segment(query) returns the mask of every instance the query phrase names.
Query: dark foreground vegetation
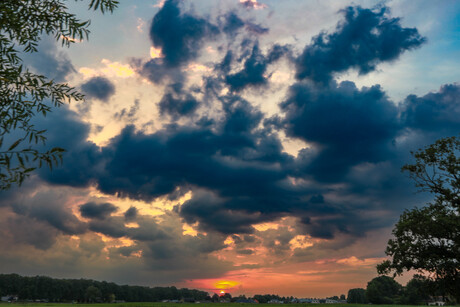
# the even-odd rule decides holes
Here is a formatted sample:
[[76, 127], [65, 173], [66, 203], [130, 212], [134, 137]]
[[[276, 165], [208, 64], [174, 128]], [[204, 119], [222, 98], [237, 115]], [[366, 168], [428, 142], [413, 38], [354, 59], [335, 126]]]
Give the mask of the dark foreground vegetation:
[[348, 293], [347, 302], [355, 304], [391, 304], [414, 305], [426, 305], [430, 303], [438, 303], [442, 302], [448, 305], [455, 305], [455, 299], [446, 295], [442, 288], [440, 285], [425, 277], [416, 275], [404, 286], [403, 286], [393, 279], [387, 276], [380, 276], [373, 279], [369, 282], [366, 289], [360, 288], [350, 289]]
[[[79, 307], [197, 307], [197, 304], [193, 303], [113, 303], [109, 304], [105, 303], [99, 303], [97, 304], [78, 304]], [[49, 303], [42, 303], [38, 304], [34, 303], [15, 303], [14, 306], [9, 305], [0, 303], [0, 306], [5, 307], [7, 306], [12, 307], [74, 307], [76, 304]], [[251, 306], [256, 304], [236, 303], [203, 303], [198, 306], [215, 307], [244, 307]], [[349, 307], [350, 305], [338, 303], [336, 304], [328, 304], [327, 307]], [[384, 307], [403, 307], [407, 305], [378, 305]], [[365, 304], [356, 304], [352, 307], [369, 307], [369, 305]], [[301, 307], [311, 306], [311, 304], [299, 304], [295, 306]]]
[[52, 302], [112, 302], [116, 300], [130, 302], [150, 302], [166, 300], [178, 300], [182, 299], [199, 300], [204, 300], [209, 297], [207, 292], [185, 288], [181, 289], [174, 287], [149, 287], [121, 285], [110, 282], [85, 279], [56, 279], [43, 276], [29, 277], [25, 277], [15, 274], [0, 274], [0, 296], [13, 295], [17, 295], [19, 300], [46, 300]]

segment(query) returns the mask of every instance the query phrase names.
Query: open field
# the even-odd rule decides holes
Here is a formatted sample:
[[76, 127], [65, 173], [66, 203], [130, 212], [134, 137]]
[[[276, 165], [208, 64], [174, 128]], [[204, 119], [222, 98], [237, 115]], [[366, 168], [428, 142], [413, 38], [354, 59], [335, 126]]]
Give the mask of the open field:
[[[231, 303], [202, 303], [198, 304], [194, 303], [160, 303], [162, 302], [154, 303], [145, 303], [114, 303], [110, 304], [106, 303], [96, 304], [81, 304], [59, 303], [0, 303], [1, 307], [11, 306], [18, 307], [74, 307], [78, 304], [78, 307], [195, 307], [199, 306], [220, 307], [237, 307], [260, 306], [260, 304]], [[363, 304], [315, 304], [288, 304], [293, 306], [300, 307], [324, 306], [331, 307], [369, 307], [369, 305]], [[416, 305], [377, 305], [380, 307], [413, 307]], [[279, 306], [275, 304], [261, 304], [264, 306]]]

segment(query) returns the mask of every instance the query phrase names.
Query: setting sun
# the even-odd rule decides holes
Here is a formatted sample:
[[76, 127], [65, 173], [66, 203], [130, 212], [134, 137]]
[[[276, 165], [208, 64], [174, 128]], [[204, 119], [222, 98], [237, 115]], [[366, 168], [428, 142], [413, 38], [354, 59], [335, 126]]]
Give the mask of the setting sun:
[[235, 281], [219, 281], [215, 283], [214, 284], [215, 288], [221, 290], [221, 292], [225, 293], [224, 289], [225, 290], [227, 290], [232, 288], [240, 284], [239, 282]]

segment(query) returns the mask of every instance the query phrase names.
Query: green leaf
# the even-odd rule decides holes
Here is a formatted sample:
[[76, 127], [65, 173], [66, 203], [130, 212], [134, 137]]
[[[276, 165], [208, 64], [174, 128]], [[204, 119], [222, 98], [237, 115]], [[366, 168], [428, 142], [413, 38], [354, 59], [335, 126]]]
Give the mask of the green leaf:
[[21, 143], [22, 139], [19, 139], [15, 141], [8, 149], [8, 151], [11, 151], [15, 148]]

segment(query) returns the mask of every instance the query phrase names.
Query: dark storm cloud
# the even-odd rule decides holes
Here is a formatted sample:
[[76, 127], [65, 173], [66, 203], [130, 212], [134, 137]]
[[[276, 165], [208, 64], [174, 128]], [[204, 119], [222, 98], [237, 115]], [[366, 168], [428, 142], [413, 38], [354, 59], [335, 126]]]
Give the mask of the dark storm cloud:
[[236, 91], [240, 91], [246, 87], [250, 85], [252, 86], [263, 85], [267, 83], [267, 80], [264, 74], [266, 72], [267, 64], [264, 57], [261, 53], [257, 44], [253, 48], [251, 56], [245, 61], [243, 70], [235, 74], [228, 75], [226, 78], [226, 83], [230, 86], [231, 90]]
[[205, 231], [216, 230], [224, 234], [243, 233], [251, 233], [254, 231], [252, 224], [256, 223], [261, 220], [260, 216], [247, 214], [240, 212], [230, 210], [225, 208], [226, 202], [222, 199], [208, 193], [200, 193], [187, 202], [185, 202], [181, 208], [180, 214], [188, 224], [193, 224], [200, 221], [200, 228]]
[[[268, 65], [273, 63], [289, 52], [289, 47], [285, 46], [275, 45], [268, 53], [265, 57], [260, 50], [258, 43], [255, 43], [252, 49], [250, 56], [245, 60], [243, 69], [235, 74], [230, 74], [225, 77], [225, 81], [232, 91], [238, 92], [248, 87], [255, 87], [265, 85], [268, 83], [269, 76], [266, 75]], [[228, 53], [218, 68], [222, 69], [224, 73], [229, 71], [228, 67], [231, 62], [231, 53]]]
[[69, 74], [76, 72], [67, 54], [59, 50], [56, 45], [56, 40], [48, 36], [43, 37], [38, 46], [38, 52], [34, 53], [25, 53], [20, 56], [26, 66], [30, 67], [38, 73], [43, 75], [57, 82], [63, 82]]
[[245, 26], [245, 22], [234, 12], [230, 12], [221, 17], [225, 20], [224, 21], [222, 27], [222, 31], [228, 35], [233, 36], [241, 29]]
[[98, 219], [102, 220], [108, 218], [110, 215], [118, 210], [118, 208], [112, 204], [108, 203], [104, 203], [98, 204], [93, 202], [89, 202], [80, 206], [79, 209], [81, 215], [86, 218], [94, 219]]
[[25, 217], [21, 216], [11, 217], [7, 222], [7, 226], [10, 230], [10, 234], [13, 238], [15, 243], [19, 243], [31, 245], [38, 249], [45, 250], [49, 249], [56, 241], [56, 237], [58, 236], [58, 232], [56, 229], [45, 223], [29, 219]]
[[[104, 152], [113, 156], [111, 160], [106, 167], [107, 177], [103, 176], [98, 181], [100, 189], [108, 193], [118, 193], [135, 198], [148, 199], [174, 192], [176, 187], [189, 184], [201, 186], [218, 187], [228, 184], [230, 189], [235, 188], [249, 191], [251, 187], [243, 185], [259, 176], [265, 176], [265, 181], [280, 177], [275, 170], [270, 170], [270, 165], [257, 165], [257, 154], [262, 161], [265, 153], [243, 147], [256, 146], [250, 138], [230, 133], [223, 136], [217, 136], [206, 130], [188, 130], [180, 131], [168, 137], [162, 133], [147, 135], [135, 133], [131, 127], [125, 129]], [[241, 167], [238, 163], [234, 165], [222, 155], [230, 156], [239, 155], [247, 159], [249, 164], [254, 158], [254, 166]], [[273, 157], [264, 157], [268, 160]]]
[[154, 17], [152, 23], [150, 33], [150, 37], [155, 47], [161, 48], [164, 55], [164, 63], [170, 67], [176, 67], [191, 60], [197, 58], [205, 40], [212, 39], [215, 35], [219, 34], [219, 29], [208, 21], [202, 18], [196, 17], [187, 13], [181, 13], [179, 6], [180, 0], [166, 0], [163, 6]]
[[225, 56], [220, 63], [219, 63], [215, 66], [215, 70], [218, 71], [223, 72], [221, 73], [227, 74], [230, 72], [232, 63], [234, 58], [232, 50], [228, 50]]
[[[356, 7], [345, 11], [346, 19], [332, 35], [320, 34], [306, 50], [297, 63], [300, 70], [308, 54], [309, 69], [305, 76], [324, 83], [301, 80], [291, 86], [283, 102], [279, 116], [266, 119], [261, 111], [234, 92], [267, 84], [267, 66], [285, 56], [290, 56], [290, 47], [274, 45], [265, 55], [252, 40], [246, 40], [227, 52], [221, 63], [215, 66], [214, 74], [204, 79], [206, 102], [218, 104], [219, 115], [212, 118], [205, 116], [187, 125], [169, 124], [150, 134], [128, 126], [101, 148], [87, 141], [88, 126], [76, 120], [68, 109], [59, 110], [46, 127], [59, 133], [50, 133], [50, 143], [68, 149], [62, 166], [51, 173], [40, 171], [41, 176], [50, 182], [78, 186], [94, 185], [103, 193], [149, 201], [160, 196], [173, 198], [192, 190], [193, 197], [172, 210], [186, 222], [212, 234], [254, 234], [253, 224], [271, 221], [287, 216], [299, 218], [300, 233], [322, 238], [331, 238], [340, 232], [357, 238], [370, 230], [388, 226], [393, 220], [380, 221], [366, 215], [385, 210], [399, 213], [410, 193], [406, 182], [398, 181], [401, 153], [408, 150], [401, 135], [409, 131], [423, 131], [422, 123], [430, 112], [440, 119], [430, 118], [432, 131], [454, 130], [458, 127], [457, 86], [445, 86], [439, 92], [420, 97], [409, 96], [399, 109], [378, 85], [358, 89], [353, 82], [346, 81], [338, 84], [331, 78], [333, 73], [356, 67], [363, 73], [373, 70], [378, 63], [395, 59], [404, 51], [418, 46], [423, 40], [415, 29], [401, 28], [398, 20], [387, 18], [383, 10], [377, 12]], [[124, 236], [144, 242], [143, 251], [158, 263], [172, 265], [167, 256], [182, 257], [168, 242], [168, 232], [152, 222], [136, 229], [125, 227], [130, 215], [108, 217], [101, 220], [91, 219], [90, 229], [116, 238]], [[179, 49], [188, 44], [194, 35], [198, 36], [197, 50], [202, 46], [200, 32], [208, 26], [206, 21], [179, 12], [177, 1], [167, 1], [153, 21], [152, 31], [167, 23], [166, 18], [185, 24], [198, 24], [197, 29], [184, 36], [179, 35]], [[171, 95], [160, 104], [164, 114], [192, 114], [181, 108], [188, 96], [174, 77], [167, 77], [176, 82], [169, 86]], [[188, 50], [180, 61], [165, 40], [163, 44], [165, 59], [152, 59], [159, 68], [183, 64], [199, 55]], [[290, 137], [303, 140], [309, 144], [295, 157], [284, 152], [278, 133], [281, 128]], [[282, 246], [272, 248], [277, 253], [284, 253], [293, 234], [271, 240], [283, 242]], [[344, 46], [339, 65], [330, 59], [348, 38], [354, 47]], [[231, 95], [219, 95], [226, 83], [232, 88]], [[151, 80], [161, 81], [161, 75], [152, 70]], [[240, 62], [244, 68], [233, 74], [229, 74]], [[364, 49], [368, 42], [370, 47], [368, 56]], [[138, 214], [132, 220], [141, 225]], [[350, 214], [358, 208], [361, 214]], [[355, 33], [355, 27], [364, 30]]]
[[132, 60], [132, 64], [140, 75], [145, 77], [152, 82], [156, 84], [163, 84], [167, 82], [173, 82], [178, 83], [184, 82], [186, 77], [185, 73], [181, 71], [180, 67], [169, 67], [164, 64], [164, 59], [160, 58], [155, 58], [143, 63], [141, 60], [137, 59]]
[[48, 204], [42, 203], [34, 203], [29, 206], [27, 216], [42, 221], [46, 221], [50, 225], [57, 229], [66, 234], [72, 235], [79, 234], [86, 232], [87, 228], [85, 224], [77, 219], [70, 210], [66, 208], [62, 208], [62, 204], [49, 202]]
[[137, 71], [141, 75], [147, 78], [152, 82], [158, 84], [163, 84], [168, 82], [177, 83], [183, 83], [186, 78], [186, 73], [182, 71], [183, 66], [198, 57], [205, 41], [214, 39], [220, 32], [219, 28], [206, 19], [194, 16], [188, 13], [181, 13], [180, 4], [180, 0], [167, 0], [162, 7], [153, 18], [150, 30], [150, 38], [154, 47], [161, 48], [163, 57], [151, 59], [146, 62], [139, 59], [133, 59], [131, 64]]
[[265, 34], [269, 32], [269, 28], [263, 27], [262, 25], [254, 23], [253, 22], [241, 19], [235, 12], [230, 12], [220, 17], [224, 20], [220, 22], [221, 31], [228, 35], [229, 37], [233, 38], [239, 33], [241, 29], [245, 28], [247, 32], [258, 35]]
[[459, 114], [460, 98], [460, 85], [456, 84], [449, 84], [441, 87], [440, 92], [426, 94], [425, 96], [419, 97], [415, 95], [409, 95], [404, 101], [402, 105], [402, 112], [401, 117], [406, 127], [410, 128], [423, 133], [435, 134], [454, 135], [459, 134], [460, 120]]
[[[364, 218], [349, 212], [342, 212], [338, 210], [334, 215], [317, 216], [314, 220], [309, 218], [308, 216], [303, 218], [299, 221], [304, 231], [313, 237], [324, 239], [333, 239], [337, 233], [341, 233], [350, 234], [356, 237], [364, 236], [366, 229], [379, 228], [385, 226], [389, 226], [394, 223], [387, 221], [380, 223], [379, 227], [370, 227], [369, 217]], [[356, 223], [349, 223], [349, 221], [353, 221]]]
[[[289, 89], [288, 99], [280, 105], [286, 115], [285, 120], [288, 134], [316, 144], [322, 149], [318, 155], [311, 157], [312, 161], [308, 161], [304, 172], [315, 175], [315, 178], [322, 180], [341, 180], [351, 166], [364, 162], [376, 162], [388, 159], [392, 149], [391, 144], [398, 132], [397, 109], [378, 85], [368, 88], [357, 89], [354, 83], [349, 81], [345, 81], [337, 85], [333, 83], [328, 87], [316, 87], [306, 84], [296, 84]], [[299, 160], [304, 159], [302, 154]]]
[[[180, 216], [190, 224], [199, 223], [199, 228], [208, 232], [217, 231], [225, 234], [254, 232], [252, 225], [289, 215], [313, 217], [331, 213], [341, 215], [347, 211], [335, 209], [334, 204], [318, 201], [322, 188], [303, 185], [292, 185], [287, 176], [308, 176], [310, 164], [303, 164], [282, 152], [282, 147], [277, 135], [259, 127], [264, 115], [249, 103], [237, 96], [221, 97], [224, 115], [221, 120], [208, 126], [186, 127], [170, 125], [152, 134], [146, 134], [128, 126], [106, 146], [95, 152], [95, 167], [87, 166], [92, 170], [84, 180], [75, 183], [94, 182], [101, 192], [138, 199], [151, 200], [156, 197], [176, 193], [178, 188], [185, 191], [193, 189], [193, 198], [183, 204], [179, 210]], [[385, 98], [379, 88], [360, 90], [345, 82], [336, 88], [330, 95], [353, 101], [357, 105], [351, 115], [359, 113], [360, 108], [370, 116], [367, 123], [359, 127], [365, 130], [366, 126], [373, 127], [373, 121], [385, 116]], [[125, 228], [125, 217], [106, 217], [114, 210], [109, 208], [103, 220], [93, 219], [90, 223], [90, 230], [117, 238], [124, 236], [144, 241], [161, 239], [161, 235], [152, 230], [145, 233], [146, 226], [136, 230]], [[82, 166], [75, 159], [71, 165], [66, 164], [53, 178], [55, 184], [58, 177], [67, 185], [75, 175], [68, 172], [65, 168], [78, 169]], [[306, 136], [318, 142], [327, 142], [332, 147], [336, 142], [348, 146], [331, 133], [322, 134], [318, 131]], [[91, 143], [85, 141], [88, 134], [81, 132], [72, 141], [83, 148], [92, 149]], [[335, 100], [324, 99], [310, 102], [319, 105], [326, 103], [334, 110]], [[328, 233], [344, 230], [330, 223]], [[71, 120], [64, 127], [78, 126], [69, 115], [63, 117]], [[314, 224], [307, 230], [317, 235], [326, 236], [317, 231]], [[356, 219], [343, 219], [344, 223], [354, 223], [365, 225]], [[371, 98], [375, 101], [368, 106], [360, 105]], [[293, 99], [289, 104], [299, 107], [301, 102]], [[370, 111], [374, 106], [377, 111], [377, 117]], [[65, 139], [71, 150], [77, 149]], [[201, 187], [208, 192], [200, 192]], [[63, 110], [65, 116], [69, 111]], [[82, 158], [81, 163], [87, 163]]]
[[159, 103], [160, 114], [163, 115], [167, 114], [173, 119], [175, 120], [183, 116], [188, 116], [194, 113], [199, 106], [199, 102], [192, 95], [181, 88], [184, 86], [180, 85], [175, 87], [173, 86], [166, 92], [162, 98]]
[[[140, 242], [151, 242], [159, 240], [172, 239], [151, 216], [144, 216], [136, 213], [135, 217], [131, 216], [131, 218], [126, 218], [126, 211], [124, 216], [114, 216], [110, 214], [118, 210], [114, 205], [109, 203], [97, 205], [90, 203], [80, 207], [80, 211], [84, 217], [91, 218], [89, 225], [90, 230], [115, 238], [125, 237]], [[138, 227], [127, 227], [125, 223], [133, 220], [134, 217]], [[132, 206], [127, 212], [132, 214], [134, 211]]]
[[124, 216], [127, 221], [135, 220], [138, 215], [138, 209], [135, 207], [130, 207], [129, 209], [125, 211]]
[[128, 126], [101, 151], [102, 156], [107, 157], [107, 162], [96, 180], [100, 189], [111, 194], [116, 193], [134, 198], [149, 199], [174, 192], [177, 187], [190, 185], [216, 187], [225, 187], [249, 192], [254, 189], [246, 184], [250, 182], [280, 180], [285, 176], [277, 168], [278, 162], [290, 159], [288, 155], [281, 152], [282, 146], [275, 136], [266, 136], [262, 130], [252, 134], [252, 130], [256, 130], [263, 115], [246, 101], [236, 98], [227, 98], [225, 105], [225, 116], [218, 126], [208, 127], [180, 127], [173, 125], [150, 135], [135, 131], [133, 127]]
[[264, 27], [259, 24], [251, 23], [252, 22], [247, 22], [246, 24], [246, 28], [248, 32], [259, 35], [263, 34], [267, 34], [269, 32], [269, 28]]
[[[241, 233], [254, 234], [253, 224], [276, 220], [284, 216], [298, 216], [302, 231], [315, 237], [330, 238], [341, 232], [357, 237], [372, 229], [388, 226], [393, 222], [386, 218], [384, 222], [366, 216], [366, 212], [379, 211], [383, 199], [389, 199], [395, 208], [409, 189], [406, 182], [399, 189], [390, 183], [400, 176], [397, 165], [393, 165], [395, 150], [392, 141], [405, 126], [398, 122], [398, 110], [378, 86], [359, 89], [350, 81], [319, 88], [304, 84], [298, 84], [292, 87], [282, 107], [286, 115], [285, 125], [291, 135], [302, 138], [315, 145], [313, 149], [306, 149], [296, 159], [284, 153], [278, 137], [260, 126], [264, 115], [249, 103], [237, 96], [220, 97], [224, 115], [221, 120], [208, 125], [191, 127], [170, 125], [152, 134], [147, 134], [128, 126], [106, 146], [96, 152], [95, 167], [88, 167], [93, 171], [85, 182], [94, 182], [102, 192], [146, 200], [184, 190], [193, 190], [193, 197], [176, 210], [189, 225], [198, 222], [199, 228], [209, 233], [216, 231], [224, 234]], [[165, 239], [156, 225], [145, 225], [136, 230], [125, 227], [126, 216], [113, 216], [102, 220], [92, 219], [90, 229], [116, 238], [122, 236], [146, 242], [157, 242]], [[348, 185], [337, 191], [314, 181], [310, 184], [299, 182], [293, 184], [289, 178], [312, 178], [323, 180], [347, 180]], [[449, 100], [452, 88], [444, 87], [441, 91], [422, 97], [435, 97], [438, 102]], [[77, 169], [83, 160], [73, 160], [77, 165], [64, 164], [60, 177], [67, 185], [70, 181], [61, 174], [67, 174], [66, 168]], [[369, 170], [356, 173], [354, 166], [369, 163]], [[382, 168], [391, 171], [383, 172], [376, 170], [378, 163], [386, 161]], [[66, 125], [72, 127], [72, 117], [63, 116], [71, 121]], [[396, 191], [398, 196], [394, 200], [389, 196]], [[86, 133], [75, 134], [86, 140]], [[85, 144], [74, 137], [75, 144]], [[361, 214], [351, 214], [358, 207]], [[339, 193], [331, 198], [326, 193]], [[380, 180], [374, 171], [385, 177]], [[83, 147], [92, 148], [88, 141]], [[151, 257], [162, 257], [152, 252]], [[343, 196], [347, 201], [339, 201]], [[135, 221], [140, 224], [137, 216]]]
[[41, 168], [38, 172], [44, 179], [52, 183], [64, 184], [67, 185], [81, 187], [89, 185], [92, 179], [96, 177], [96, 173], [98, 173], [102, 157], [99, 148], [93, 143], [87, 141], [90, 130], [90, 126], [82, 122], [78, 117], [76, 113], [72, 111], [66, 106], [63, 106], [58, 109], [55, 109], [37, 123], [37, 128], [48, 130], [46, 144], [47, 148], [58, 147], [65, 148], [66, 151], [63, 156], [65, 162], [63, 166], [56, 166], [51, 173], [47, 168]]
[[117, 217], [111, 217], [104, 219], [92, 219], [89, 223], [89, 227], [91, 231], [99, 233], [114, 238], [128, 237], [128, 230], [124, 224], [124, 219]]
[[87, 96], [101, 100], [106, 102], [115, 92], [115, 87], [111, 81], [104, 77], [94, 77], [81, 85], [82, 90]]
[[87, 231], [87, 225], [79, 220], [72, 212], [71, 210], [64, 205], [65, 199], [63, 194], [59, 194], [57, 195], [49, 191], [41, 191], [34, 193], [33, 198], [25, 197], [20, 195], [28, 195], [29, 191], [29, 187], [21, 187], [21, 194], [16, 188], [8, 193], [2, 193], [0, 203], [0, 207], [9, 207], [16, 215], [45, 224], [64, 234], [71, 235], [81, 234]]
[[139, 247], [135, 246], [122, 246], [124, 247], [115, 248], [111, 251], [117, 253], [118, 253], [123, 256], [127, 257], [131, 256], [131, 254], [139, 250]]
[[388, 16], [388, 8], [383, 8], [376, 10], [365, 9], [358, 6], [343, 9], [345, 20], [339, 23], [334, 33], [328, 34], [324, 32], [313, 38], [312, 43], [306, 46], [303, 52], [297, 60], [296, 78], [301, 79], [308, 78], [321, 83], [328, 83], [332, 78], [332, 73], [343, 72], [351, 68], [357, 69], [360, 74], [365, 74], [374, 70], [379, 63], [395, 60], [405, 51], [418, 47], [427, 40], [420, 35], [416, 28], [402, 28], [399, 18], [392, 18]]
[[127, 228], [127, 234], [131, 239], [141, 241], [154, 241], [158, 240], [171, 239], [171, 236], [166, 233], [156, 221], [152, 217], [144, 216], [139, 216], [136, 221], [140, 227], [136, 228]]

